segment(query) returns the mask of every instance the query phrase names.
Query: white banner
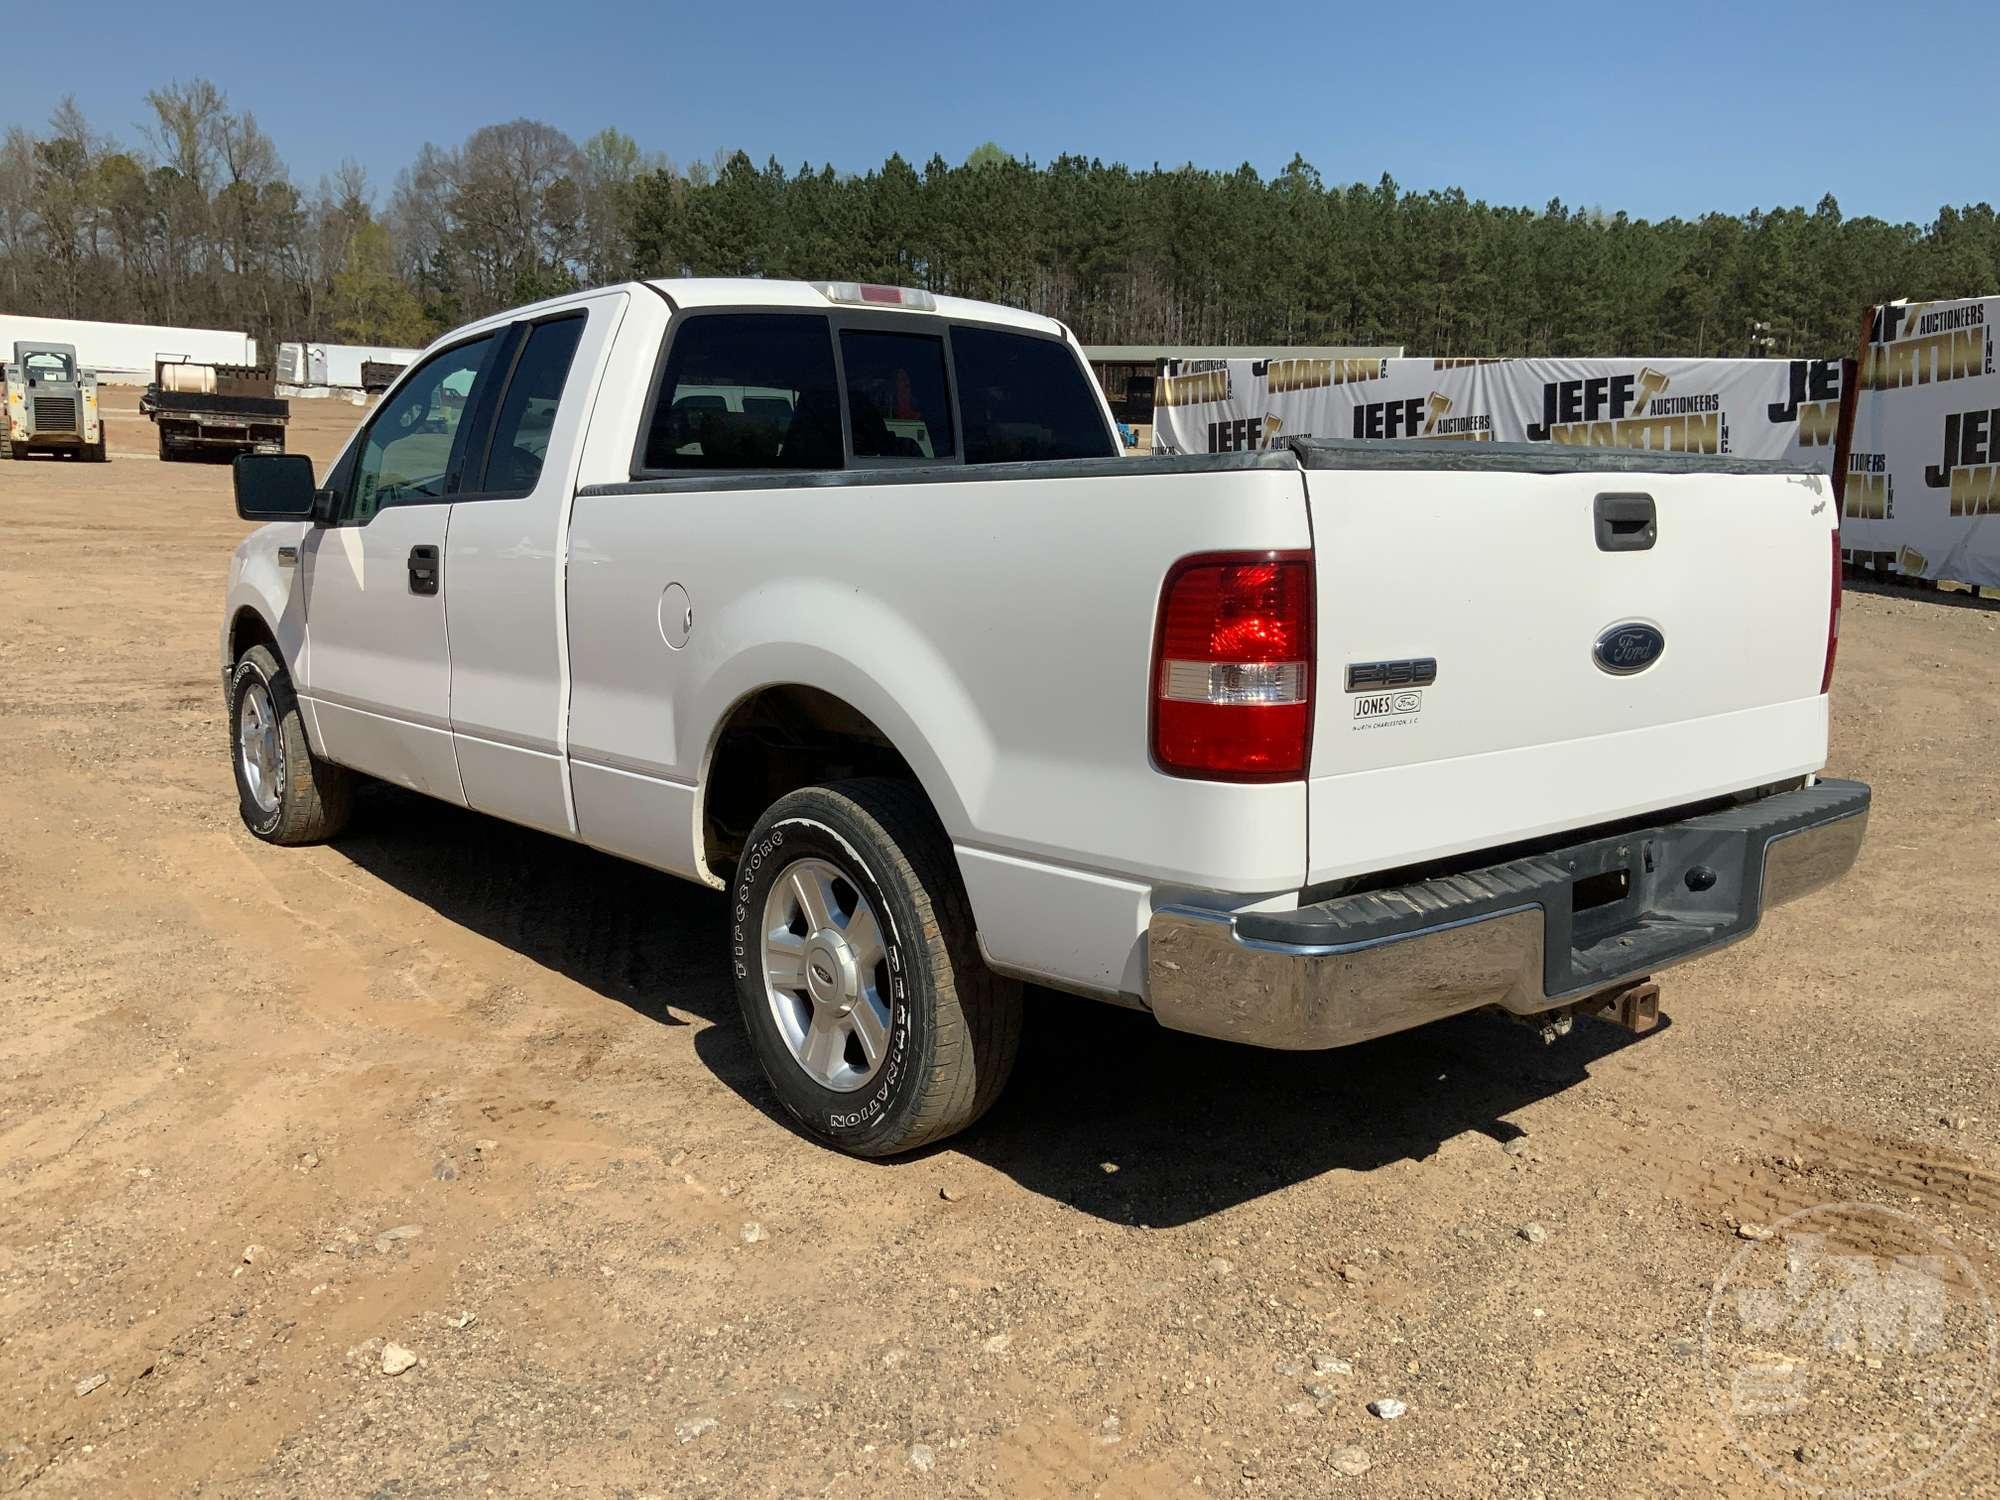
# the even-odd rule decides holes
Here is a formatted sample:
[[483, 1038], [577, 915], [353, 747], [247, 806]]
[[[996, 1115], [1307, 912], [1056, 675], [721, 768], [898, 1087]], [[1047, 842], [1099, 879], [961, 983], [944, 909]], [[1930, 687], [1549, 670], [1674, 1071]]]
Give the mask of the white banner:
[[1543, 442], [1821, 462], [1830, 470], [1838, 422], [1841, 368], [1839, 360], [1543, 359], [1472, 361], [1415, 358], [1170, 361], [1155, 390], [1154, 447], [1164, 452], [1197, 453], [1269, 447], [1294, 437]]
[[1995, 372], [1992, 325], [2000, 313], [2000, 297], [1931, 303], [1899, 303], [1873, 309], [1860, 363], [1860, 394], [1843, 493], [1843, 545], [1852, 551], [1893, 553], [1902, 573], [1975, 585], [2000, 586], [2000, 375]]

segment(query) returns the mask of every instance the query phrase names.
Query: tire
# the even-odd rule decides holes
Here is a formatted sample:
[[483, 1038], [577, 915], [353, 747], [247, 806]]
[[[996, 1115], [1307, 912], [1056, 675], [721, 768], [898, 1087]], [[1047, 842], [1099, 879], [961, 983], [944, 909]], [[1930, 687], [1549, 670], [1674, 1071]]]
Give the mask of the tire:
[[161, 462], [170, 461], [170, 454], [167, 436], [165, 431], [162, 429], [157, 432], [158, 457]]
[[107, 462], [107, 436], [104, 426], [100, 423], [100, 434], [95, 443], [85, 450], [85, 456], [88, 462], [101, 463]]
[[[1022, 987], [989, 971], [978, 954], [970, 908], [946, 839], [921, 791], [907, 782], [867, 779], [806, 788], [780, 798], [756, 824], [732, 882], [731, 944], [738, 996], [753, 1047], [786, 1112], [814, 1139], [855, 1156], [885, 1158], [941, 1140], [974, 1123], [999, 1096], [1019, 1051]], [[797, 987], [767, 980], [767, 937], [789, 930], [793, 936], [774, 960], [782, 968], [797, 942]], [[815, 928], [795, 877], [816, 883], [831, 925]], [[845, 1026], [836, 1062], [823, 1034]], [[861, 903], [875, 916], [872, 942]], [[875, 1018], [864, 1026], [862, 1006]]]
[[[354, 774], [347, 769], [316, 757], [310, 749], [289, 677], [270, 648], [258, 644], [238, 659], [229, 679], [228, 701], [229, 749], [244, 824], [254, 836], [269, 843], [291, 846], [320, 842], [337, 836], [347, 823], [351, 809]], [[269, 726], [268, 736], [257, 736], [254, 725], [260, 720]], [[245, 716], [252, 718], [252, 728], [246, 736]], [[250, 749], [252, 740], [261, 740], [261, 750]]]

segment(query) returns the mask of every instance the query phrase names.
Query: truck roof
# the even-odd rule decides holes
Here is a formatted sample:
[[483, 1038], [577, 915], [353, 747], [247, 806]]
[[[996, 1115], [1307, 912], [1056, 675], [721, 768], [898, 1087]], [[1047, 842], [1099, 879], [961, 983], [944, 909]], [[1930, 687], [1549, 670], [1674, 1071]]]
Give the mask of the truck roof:
[[[747, 306], [804, 308], [824, 311], [836, 305], [811, 282], [754, 278], [676, 278], [651, 280], [648, 284], [665, 293], [679, 307]], [[1056, 320], [1005, 305], [938, 294], [934, 313], [907, 309], [916, 315], [964, 319], [1017, 327], [1046, 334], [1059, 335], [1065, 330]]]
[[[643, 282], [669, 298], [676, 307], [794, 308], [824, 312], [853, 305], [834, 301], [810, 282], [756, 278], [657, 278]], [[910, 316], [950, 318], [1012, 327], [1062, 338], [1068, 331], [1057, 320], [1000, 304], [940, 295], [933, 297], [934, 309], [896, 308]], [[566, 293], [530, 304], [505, 309], [448, 330], [426, 345], [420, 356], [452, 340], [494, 329], [521, 318], [576, 307], [589, 298], [643, 284], [625, 281]]]

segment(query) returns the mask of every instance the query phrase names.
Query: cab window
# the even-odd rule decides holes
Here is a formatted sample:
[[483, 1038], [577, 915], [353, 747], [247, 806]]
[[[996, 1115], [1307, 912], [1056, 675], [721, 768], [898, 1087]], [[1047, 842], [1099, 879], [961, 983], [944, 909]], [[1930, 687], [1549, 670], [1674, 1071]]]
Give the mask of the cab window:
[[988, 327], [954, 325], [951, 336], [959, 402], [965, 428], [966, 462], [982, 463], [1117, 456], [1093, 382], [1069, 346], [1060, 340]]
[[675, 332], [656, 394], [639, 467], [652, 472], [729, 469], [840, 469], [843, 465], [838, 396], [829, 323], [824, 316], [807, 313], [719, 313], [688, 316]]
[[390, 394], [367, 428], [343, 520], [364, 524], [379, 510], [392, 505], [441, 502], [447, 498], [447, 483], [465, 431], [466, 422], [484, 366], [496, 340], [489, 335], [444, 351], [423, 365]]
[[465, 491], [502, 495], [524, 495], [532, 491], [540, 479], [564, 386], [586, 320], [579, 314], [537, 323], [531, 328], [506, 385], [482, 473], [462, 486]]
[[848, 400], [852, 451], [857, 459], [943, 460], [957, 454], [945, 368], [944, 343], [938, 336], [848, 328], [841, 333], [841, 349]]

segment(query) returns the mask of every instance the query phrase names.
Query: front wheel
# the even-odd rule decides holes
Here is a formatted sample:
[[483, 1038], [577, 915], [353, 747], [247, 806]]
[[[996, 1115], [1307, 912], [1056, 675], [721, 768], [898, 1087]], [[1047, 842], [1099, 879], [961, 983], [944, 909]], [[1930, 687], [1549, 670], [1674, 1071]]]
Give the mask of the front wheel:
[[732, 883], [732, 948], [739, 1000], [758, 1059], [787, 1111], [815, 1138], [856, 1156], [886, 1157], [942, 1139], [975, 1122], [998, 1097], [1018, 1052], [1022, 1003], [1020, 986], [989, 971], [978, 954], [970, 908], [943, 832], [920, 792], [908, 783], [870, 779], [801, 789], [776, 801], [753, 829]]
[[253, 835], [267, 842], [283, 845], [309, 844], [335, 837], [347, 823], [351, 804], [353, 773], [313, 755], [288, 675], [270, 648], [258, 644], [245, 652], [231, 673], [228, 697], [231, 752], [242, 818]]

